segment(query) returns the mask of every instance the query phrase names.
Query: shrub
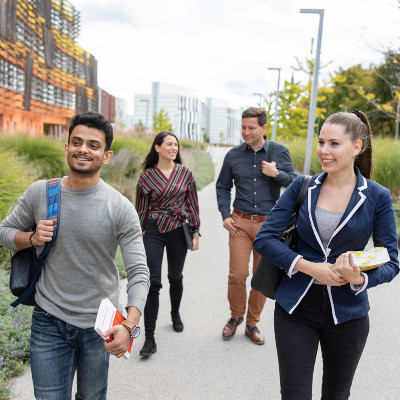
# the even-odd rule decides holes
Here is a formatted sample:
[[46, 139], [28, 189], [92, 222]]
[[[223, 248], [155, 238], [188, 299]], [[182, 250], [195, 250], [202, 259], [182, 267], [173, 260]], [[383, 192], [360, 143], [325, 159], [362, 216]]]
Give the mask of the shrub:
[[15, 309], [10, 309], [10, 303], [15, 299], [9, 290], [8, 281], [8, 275], [0, 270], [0, 399], [6, 398], [9, 394], [9, 388], [8, 381], [10, 377], [23, 371], [29, 359], [30, 331], [32, 307], [19, 306]]

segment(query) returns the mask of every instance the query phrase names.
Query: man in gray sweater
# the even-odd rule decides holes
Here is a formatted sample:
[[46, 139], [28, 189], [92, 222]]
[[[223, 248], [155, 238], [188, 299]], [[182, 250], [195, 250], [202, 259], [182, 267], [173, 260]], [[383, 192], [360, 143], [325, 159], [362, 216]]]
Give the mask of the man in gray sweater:
[[[120, 357], [127, 351], [131, 337], [137, 336], [139, 320], [146, 301], [149, 285], [149, 275], [138, 215], [130, 201], [100, 179], [100, 166], [109, 162], [112, 156], [110, 149], [113, 138], [113, 127], [102, 115], [95, 113], [81, 113], [72, 118], [65, 153], [69, 168], [68, 176], [62, 178], [59, 225], [57, 238], [47, 258], [38, 283], [35, 298], [37, 305], [33, 310], [31, 336], [31, 368], [36, 399], [70, 399], [75, 369], [77, 373], [77, 399], [106, 399], [109, 358], [110, 354]], [[0, 224], [0, 244], [14, 251], [34, 246], [39, 253], [45, 244], [51, 241], [53, 234], [53, 221], [47, 219], [47, 204], [46, 181], [38, 181], [31, 185], [20, 199], [17, 208]], [[118, 271], [114, 262], [119, 244], [127, 274], [127, 321], [110, 329], [108, 333], [115, 339], [107, 344], [93, 329], [99, 304], [103, 298], [108, 298], [118, 307], [119, 283]], [[34, 233], [30, 230], [35, 223], [37, 227]]]

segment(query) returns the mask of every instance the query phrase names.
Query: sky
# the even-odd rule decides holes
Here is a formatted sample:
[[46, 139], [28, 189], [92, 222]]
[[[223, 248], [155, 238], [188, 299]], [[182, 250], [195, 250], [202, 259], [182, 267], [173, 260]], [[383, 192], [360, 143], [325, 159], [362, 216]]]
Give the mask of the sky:
[[[309, 57], [313, 40], [315, 53], [318, 33], [319, 15], [300, 13], [300, 9], [324, 9], [323, 28], [321, 47], [321, 66], [326, 65], [320, 72], [320, 82], [326, 81], [340, 67], [345, 69], [357, 64], [367, 67], [372, 64], [379, 65], [384, 59], [382, 52], [387, 49], [400, 49], [400, 0], [126, 0], [69, 0], [81, 14], [81, 32], [76, 40], [86, 50], [95, 56], [98, 62], [98, 85], [113, 95], [128, 100], [128, 113], [133, 113], [133, 99], [135, 94], [151, 92], [151, 82], [160, 82], [183, 87], [201, 100], [210, 97], [225, 100], [233, 107], [257, 106], [259, 97], [252, 94], [276, 91], [278, 72], [268, 70], [269, 67], [281, 67], [280, 87], [292, 76], [297, 57], [302, 61]], [[295, 72], [295, 80], [305, 80], [305, 75]]]

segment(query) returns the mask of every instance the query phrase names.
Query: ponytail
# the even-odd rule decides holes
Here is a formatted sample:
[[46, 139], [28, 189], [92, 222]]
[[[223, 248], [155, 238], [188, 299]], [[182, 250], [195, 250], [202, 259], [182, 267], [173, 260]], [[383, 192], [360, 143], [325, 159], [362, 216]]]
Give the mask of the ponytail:
[[327, 119], [324, 124], [341, 125], [345, 127], [345, 133], [350, 135], [352, 141], [354, 142], [358, 140], [362, 140], [362, 147], [360, 153], [356, 156], [354, 164], [360, 171], [361, 174], [368, 179], [371, 179], [372, 173], [372, 140], [373, 136], [369, 120], [363, 112], [358, 110], [355, 110], [350, 113], [344, 112], [340, 112], [330, 115]]
[[351, 112], [356, 115], [361, 121], [365, 127], [365, 134], [360, 138], [363, 143], [360, 153], [356, 156], [355, 161], [355, 166], [357, 166], [360, 171], [362, 175], [368, 179], [371, 179], [372, 173], [372, 140], [373, 136], [371, 128], [370, 123], [367, 117], [362, 111], [355, 110]]

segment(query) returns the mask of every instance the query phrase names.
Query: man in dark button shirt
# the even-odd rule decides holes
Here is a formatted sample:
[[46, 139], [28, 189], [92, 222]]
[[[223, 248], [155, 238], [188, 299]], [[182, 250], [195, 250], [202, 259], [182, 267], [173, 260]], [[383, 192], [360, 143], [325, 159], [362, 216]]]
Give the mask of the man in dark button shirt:
[[[229, 231], [229, 239], [230, 257], [228, 283], [228, 296], [231, 312], [231, 317], [223, 328], [223, 340], [231, 339], [234, 335], [237, 327], [243, 320], [246, 309], [246, 280], [249, 275], [249, 265], [250, 255], [253, 251], [253, 273], [261, 256], [253, 250], [253, 245], [255, 237], [267, 215], [279, 197], [281, 186], [286, 187], [295, 179], [296, 175], [288, 149], [280, 143], [273, 143], [272, 153], [267, 154], [272, 142], [267, 140], [264, 134], [267, 127], [267, 118], [264, 109], [248, 108], [242, 114], [242, 135], [244, 142], [227, 153], [216, 185], [218, 207], [223, 219], [223, 227]], [[256, 326], [260, 319], [260, 315], [266, 299], [261, 293], [251, 289], [248, 301], [248, 307], [245, 334], [256, 344], [264, 344], [264, 338]], [[234, 183], [236, 192], [233, 204], [233, 210], [231, 214], [231, 191]]]

